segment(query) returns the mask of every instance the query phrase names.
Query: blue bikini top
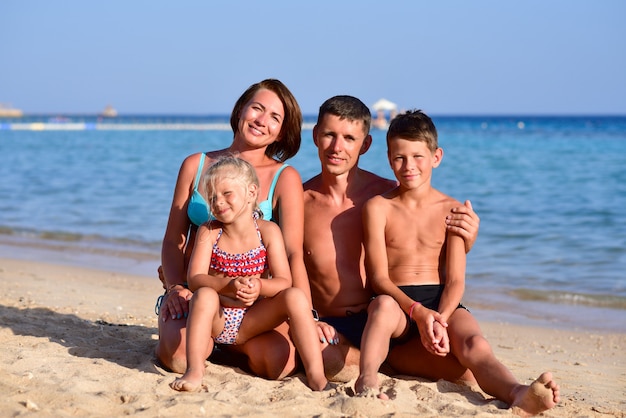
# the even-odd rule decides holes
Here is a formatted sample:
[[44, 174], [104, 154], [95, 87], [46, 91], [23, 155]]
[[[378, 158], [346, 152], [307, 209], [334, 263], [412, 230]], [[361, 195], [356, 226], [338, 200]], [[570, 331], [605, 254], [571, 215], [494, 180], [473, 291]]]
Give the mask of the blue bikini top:
[[[198, 190], [198, 184], [203, 172], [203, 168], [206, 156], [203, 152], [200, 160], [195, 179], [193, 192], [188, 204], [187, 214], [190, 221], [198, 227], [207, 221], [215, 219], [210, 211], [209, 207], [201, 193]], [[281, 172], [290, 165], [284, 163], [276, 172], [271, 184], [268, 195], [268, 199], [258, 204], [263, 214], [263, 219], [273, 221], [273, 212], [272, 205], [274, 190]]]

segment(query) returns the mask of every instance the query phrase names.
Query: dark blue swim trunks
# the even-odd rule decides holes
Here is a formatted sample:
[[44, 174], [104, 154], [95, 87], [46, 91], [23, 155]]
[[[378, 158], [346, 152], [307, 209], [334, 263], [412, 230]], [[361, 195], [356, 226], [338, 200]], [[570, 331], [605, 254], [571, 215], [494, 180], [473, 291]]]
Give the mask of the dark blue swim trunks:
[[[409, 285], [407, 286], [398, 286], [405, 294], [415, 301], [419, 302], [424, 306], [432, 310], [438, 311], [440, 300], [444, 289], [444, 285]], [[403, 335], [395, 339], [392, 339], [392, 345], [396, 345], [401, 344], [409, 340], [413, 337], [419, 335], [419, 331], [416, 323], [410, 319], [407, 314], [408, 325]], [[457, 308], [468, 310], [465, 306], [459, 304]]]
[[360, 348], [362, 335], [368, 318], [367, 311], [364, 310], [356, 313], [348, 312], [347, 316], [341, 317], [326, 317], [320, 318], [320, 320], [332, 326], [355, 347]]

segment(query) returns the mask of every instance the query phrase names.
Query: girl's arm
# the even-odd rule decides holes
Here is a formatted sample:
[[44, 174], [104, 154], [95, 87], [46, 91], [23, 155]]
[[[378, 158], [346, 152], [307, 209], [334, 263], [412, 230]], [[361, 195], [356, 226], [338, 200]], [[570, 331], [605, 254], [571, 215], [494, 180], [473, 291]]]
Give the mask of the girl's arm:
[[275, 191], [276, 205], [275, 204], [274, 215], [277, 220], [281, 230], [293, 281], [293, 286], [299, 288], [304, 291], [307, 296], [309, 301], [311, 301], [311, 296], [308, 278], [304, 262], [303, 251], [304, 209], [304, 198], [302, 182], [300, 175], [293, 167], [286, 167], [280, 175]]
[[189, 263], [188, 272], [188, 283], [190, 291], [194, 291], [201, 287], [210, 287], [216, 290], [217, 292], [226, 296], [234, 298], [236, 291], [231, 283], [233, 279], [228, 277], [213, 275], [209, 275], [211, 255], [213, 246], [217, 233], [217, 231], [209, 228], [209, 224], [203, 224], [198, 228], [197, 235]]
[[289, 262], [287, 256], [280, 226], [269, 221], [257, 220], [261, 232], [263, 243], [267, 252], [267, 260], [269, 267], [271, 279], [258, 279], [260, 282], [260, 296], [273, 297], [282, 290], [292, 286], [292, 279]]

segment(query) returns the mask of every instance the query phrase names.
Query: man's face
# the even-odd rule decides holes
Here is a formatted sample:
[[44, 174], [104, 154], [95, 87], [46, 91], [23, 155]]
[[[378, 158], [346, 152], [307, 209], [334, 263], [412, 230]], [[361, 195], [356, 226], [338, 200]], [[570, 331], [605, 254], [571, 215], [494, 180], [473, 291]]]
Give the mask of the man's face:
[[364, 127], [362, 121], [351, 121], [347, 119], [340, 119], [338, 116], [326, 114], [318, 124], [314, 127], [313, 132], [314, 141], [318, 149], [318, 155], [322, 166], [322, 170], [330, 173], [334, 175], [341, 175], [347, 173], [353, 168], [357, 166], [360, 155], [367, 151], [371, 143], [371, 136], [365, 133]]

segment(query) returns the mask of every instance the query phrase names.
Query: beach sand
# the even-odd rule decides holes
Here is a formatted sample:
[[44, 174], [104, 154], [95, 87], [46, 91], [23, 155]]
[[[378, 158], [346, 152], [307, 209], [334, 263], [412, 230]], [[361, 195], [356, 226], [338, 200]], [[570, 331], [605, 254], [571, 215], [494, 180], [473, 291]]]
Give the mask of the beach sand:
[[[157, 339], [157, 318], [154, 313], [155, 299], [162, 291], [159, 279], [89, 269], [12, 259], [0, 259], [0, 282], [3, 290], [0, 298], [0, 416], [135, 416], [340, 417], [418, 416], [422, 417], [495, 416], [513, 416], [504, 404], [475, 389], [443, 381], [434, 382], [412, 377], [379, 375], [384, 386], [394, 399], [386, 401], [351, 396], [354, 380], [324, 392], [311, 392], [303, 382], [303, 374], [280, 381], [269, 381], [249, 375], [237, 368], [209, 363], [202, 390], [198, 393], [176, 393], [168, 385], [177, 376], [156, 366], [153, 352]], [[591, 331], [568, 331], [499, 323], [495, 321], [480, 323], [496, 354], [520, 381], [530, 383], [543, 371], [551, 370], [561, 387], [561, 403], [542, 417], [626, 417], [626, 334]]]

